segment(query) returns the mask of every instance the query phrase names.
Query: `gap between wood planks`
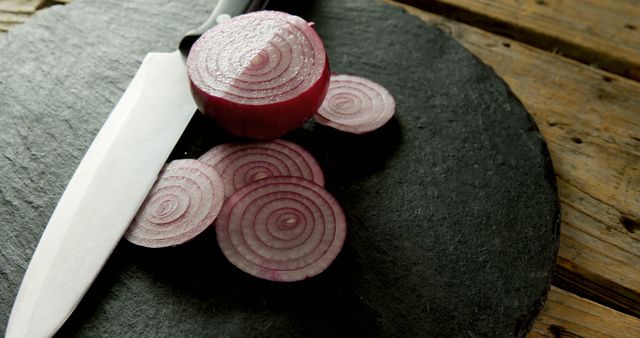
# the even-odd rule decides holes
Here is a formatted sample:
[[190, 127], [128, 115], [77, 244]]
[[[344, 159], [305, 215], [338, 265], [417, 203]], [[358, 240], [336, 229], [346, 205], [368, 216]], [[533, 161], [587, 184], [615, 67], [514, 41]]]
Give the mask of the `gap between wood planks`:
[[561, 236], [557, 267], [556, 285], [631, 315], [640, 316], [640, 234], [635, 228], [640, 216], [640, 84], [613, 74], [588, 67], [566, 58], [548, 53], [438, 15], [395, 3], [411, 13], [447, 32], [496, 71], [509, 85], [535, 119], [547, 143], [558, 180], [558, 193], [561, 203]]
[[471, 25], [496, 34], [517, 40], [541, 49], [566, 56], [592, 66], [636, 80], [640, 80], [640, 3], [627, 0], [604, 1], [600, 0], [527, 0], [523, 1], [503, 0], [396, 0], [404, 3]]

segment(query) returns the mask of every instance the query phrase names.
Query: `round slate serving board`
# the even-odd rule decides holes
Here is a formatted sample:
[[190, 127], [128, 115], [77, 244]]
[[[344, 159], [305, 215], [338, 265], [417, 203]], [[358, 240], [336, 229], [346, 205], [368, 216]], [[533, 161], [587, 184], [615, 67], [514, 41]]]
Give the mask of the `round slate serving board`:
[[[532, 119], [504, 83], [490, 70], [449, 37], [399, 9], [370, 0], [324, 0], [286, 9], [313, 21], [325, 42], [333, 72], [358, 74], [372, 79], [388, 88], [397, 100], [397, 116], [383, 128], [369, 135], [352, 136], [311, 123], [285, 137], [304, 146], [316, 156], [326, 172], [327, 186], [346, 209], [349, 227], [345, 248], [331, 267], [317, 278], [293, 284], [276, 284], [252, 278], [227, 263], [216, 244], [214, 231], [209, 231], [186, 246], [152, 251], [121, 242], [92, 288], [60, 332], [60, 336], [114, 337], [251, 336], [295, 337], [314, 336], [523, 336], [539, 311], [547, 293], [558, 243], [558, 205], [549, 158], [543, 141]], [[77, 1], [63, 7], [53, 7], [0, 39], [0, 299], [0, 331], [4, 331], [17, 288], [47, 220], [86, 149], [129, 82], [147, 51], [173, 51], [183, 33], [205, 20], [215, 1], [121, 0]], [[171, 158], [196, 157], [215, 144], [232, 139], [197, 113]]]

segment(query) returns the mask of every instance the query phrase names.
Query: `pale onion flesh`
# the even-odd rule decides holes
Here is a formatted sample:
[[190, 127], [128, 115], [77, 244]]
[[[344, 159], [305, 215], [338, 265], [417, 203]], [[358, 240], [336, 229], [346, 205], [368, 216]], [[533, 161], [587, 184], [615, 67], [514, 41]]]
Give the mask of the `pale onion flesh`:
[[166, 247], [182, 244], [192, 239], [201, 233], [212, 224], [222, 207], [224, 196], [223, 180], [213, 167], [205, 163], [191, 159], [174, 160], [166, 165], [160, 173], [154, 185], [125, 234], [127, 240], [137, 245], [153, 248]]
[[322, 272], [333, 262], [342, 248], [346, 235], [346, 220], [343, 211], [335, 198], [322, 187], [306, 179], [295, 177], [269, 177], [252, 183], [238, 190], [226, 200], [215, 223], [218, 243], [223, 253], [230, 262], [245, 272], [259, 278], [280, 282], [290, 282], [302, 280], [312, 277]]
[[294, 143], [278, 139], [273, 141], [263, 142], [241, 143], [227, 143], [216, 146], [201, 156], [199, 160], [212, 165], [221, 175], [225, 188], [225, 197], [230, 196], [233, 192], [254, 181], [274, 176], [290, 176], [301, 177], [312, 181], [319, 185], [324, 186], [324, 175], [318, 163], [312, 155], [303, 148]]
[[317, 111], [326, 93], [329, 77], [329, 63], [322, 41], [313, 28], [302, 18], [282, 12], [270, 11], [259, 11], [235, 17], [215, 26], [200, 37], [193, 46], [187, 60], [187, 68], [193, 94], [199, 109], [232, 134], [255, 139], [274, 139], [300, 126]]
[[389, 121], [395, 113], [395, 100], [388, 90], [373, 81], [358, 76], [339, 74], [331, 75], [329, 89], [323, 103], [314, 118], [319, 123], [343, 131], [358, 134], [366, 133], [378, 129]]

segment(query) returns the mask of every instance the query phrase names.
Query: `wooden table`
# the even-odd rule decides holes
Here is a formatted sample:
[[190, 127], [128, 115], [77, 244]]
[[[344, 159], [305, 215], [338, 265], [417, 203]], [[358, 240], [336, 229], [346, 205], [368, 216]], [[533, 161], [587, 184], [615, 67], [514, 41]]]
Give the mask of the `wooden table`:
[[[640, 0], [405, 0], [408, 5], [387, 0], [447, 32], [502, 76], [533, 116], [548, 144], [557, 177], [558, 191], [561, 202], [561, 240], [554, 282], [547, 301], [529, 336], [536, 337], [640, 337], [640, 82]], [[28, 0], [0, 0], [0, 34], [27, 19], [38, 10], [60, 1]]]
[[406, 2], [423, 9], [403, 5], [406, 10], [447, 32], [497, 72], [509, 85], [535, 119], [548, 145], [556, 173], [561, 207], [561, 240], [553, 286], [543, 311], [529, 336], [560, 337], [640, 337], [640, 201], [640, 82], [640, 5], [640, 0], [412, 0]]

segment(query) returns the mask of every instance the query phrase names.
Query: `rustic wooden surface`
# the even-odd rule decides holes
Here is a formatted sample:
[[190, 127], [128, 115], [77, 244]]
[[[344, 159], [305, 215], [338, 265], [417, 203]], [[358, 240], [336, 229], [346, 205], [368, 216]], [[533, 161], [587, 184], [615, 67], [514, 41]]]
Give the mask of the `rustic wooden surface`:
[[[632, 0], [521, 0], [475, 1], [467, 0], [411, 1], [429, 11], [404, 6], [406, 10], [445, 30], [503, 77], [534, 117], [548, 144], [556, 172], [562, 208], [561, 243], [555, 280], [544, 309], [531, 332], [530, 337], [640, 337], [640, 198], [640, 84], [632, 79], [640, 79], [640, 2]], [[0, 31], [8, 29], [24, 21], [38, 9], [55, 3], [39, 0], [0, 0]]]
[[13, 27], [25, 21], [33, 15], [39, 10], [55, 4], [66, 3], [70, 2], [72, 0], [0, 0], [0, 37]]
[[478, 27], [502, 35], [516, 39], [549, 51], [553, 51], [612, 72], [640, 80], [640, 6], [637, 0], [443, 0], [436, 1], [424, 0], [407, 0], [406, 2]]
[[[604, 336], [635, 337], [638, 332], [627, 328], [640, 327], [640, 247], [640, 148], [640, 83], [531, 46], [427, 11], [405, 6], [408, 11], [448, 32], [503, 77], [534, 117], [548, 144], [557, 177], [562, 212], [561, 241], [555, 280], [555, 285], [592, 299], [597, 302], [577, 302], [591, 312], [605, 316], [599, 319], [595, 316], [587, 317], [582, 312], [550, 300], [568, 297], [566, 292], [554, 288], [532, 335], [555, 336]], [[636, 52], [640, 53], [640, 44], [635, 44]], [[592, 331], [593, 325], [604, 329]], [[622, 316], [622, 311], [632, 316]]]
[[4, 0], [0, 2], [0, 11], [3, 11], [17, 13], [32, 13], [46, 2], [45, 0]]
[[640, 337], [640, 321], [635, 317], [623, 314], [555, 287], [552, 287], [546, 305], [530, 333], [529, 338], [546, 337]]

